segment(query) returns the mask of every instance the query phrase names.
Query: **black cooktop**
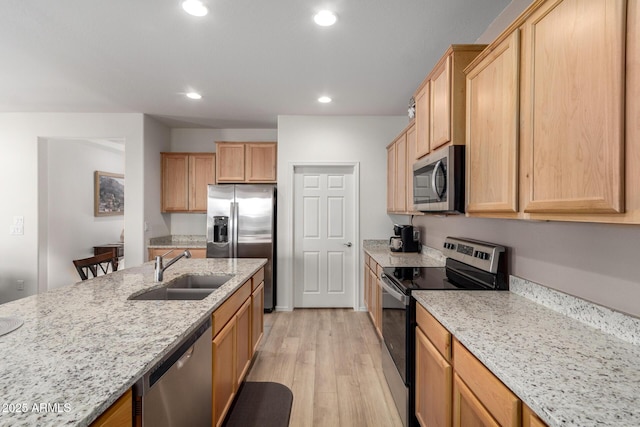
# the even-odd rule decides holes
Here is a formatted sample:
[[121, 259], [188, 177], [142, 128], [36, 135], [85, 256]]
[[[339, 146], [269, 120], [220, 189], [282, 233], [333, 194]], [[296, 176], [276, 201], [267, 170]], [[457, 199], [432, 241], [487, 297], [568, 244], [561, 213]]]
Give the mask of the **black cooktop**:
[[448, 258], [445, 267], [389, 267], [383, 269], [384, 274], [393, 280], [393, 281], [402, 292], [408, 295], [415, 290], [497, 290], [506, 289], [503, 276], [484, 272], [468, 265]]

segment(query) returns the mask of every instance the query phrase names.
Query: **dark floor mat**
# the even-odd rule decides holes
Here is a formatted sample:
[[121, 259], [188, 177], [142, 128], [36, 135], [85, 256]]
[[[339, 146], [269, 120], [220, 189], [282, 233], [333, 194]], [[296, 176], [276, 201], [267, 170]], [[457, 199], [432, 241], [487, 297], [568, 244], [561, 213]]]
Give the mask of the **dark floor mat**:
[[245, 382], [240, 389], [233, 405], [222, 427], [288, 427], [289, 421], [293, 398], [293, 394], [289, 388], [281, 384], [273, 382]]

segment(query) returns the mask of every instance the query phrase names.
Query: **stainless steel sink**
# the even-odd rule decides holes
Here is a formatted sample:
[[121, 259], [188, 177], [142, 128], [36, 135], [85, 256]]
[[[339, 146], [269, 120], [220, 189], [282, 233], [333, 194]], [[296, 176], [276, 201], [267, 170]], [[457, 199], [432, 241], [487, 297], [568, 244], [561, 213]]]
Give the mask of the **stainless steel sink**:
[[194, 275], [186, 275], [167, 283], [167, 285], [163, 287], [147, 291], [137, 296], [129, 297], [130, 300], [200, 300], [205, 298], [232, 278], [234, 275], [210, 275], [206, 276]]
[[168, 283], [171, 288], [194, 289], [217, 289], [231, 279], [234, 275], [210, 275], [206, 276], [198, 275], [185, 275]]

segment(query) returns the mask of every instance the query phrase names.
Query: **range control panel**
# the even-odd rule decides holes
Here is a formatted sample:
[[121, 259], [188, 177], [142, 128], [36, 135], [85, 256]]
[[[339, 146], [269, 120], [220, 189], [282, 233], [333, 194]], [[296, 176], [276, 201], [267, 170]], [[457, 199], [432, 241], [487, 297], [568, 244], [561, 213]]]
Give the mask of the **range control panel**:
[[443, 252], [445, 256], [470, 265], [491, 273], [496, 273], [500, 259], [506, 251], [505, 247], [491, 243], [463, 238], [447, 237], [443, 245]]

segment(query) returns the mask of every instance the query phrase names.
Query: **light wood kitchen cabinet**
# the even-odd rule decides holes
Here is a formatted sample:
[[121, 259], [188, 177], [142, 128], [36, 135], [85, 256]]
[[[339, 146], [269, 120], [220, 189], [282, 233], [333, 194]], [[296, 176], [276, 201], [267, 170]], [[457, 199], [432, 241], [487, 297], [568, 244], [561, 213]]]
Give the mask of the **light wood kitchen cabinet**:
[[391, 213], [396, 211], [395, 206], [395, 198], [396, 180], [397, 176], [396, 171], [396, 149], [395, 144], [390, 144], [392, 145], [387, 146], [387, 212]]
[[406, 130], [407, 150], [406, 173], [406, 210], [413, 214], [417, 214], [420, 212], [415, 212], [413, 201], [413, 165], [416, 160], [416, 154], [417, 132], [415, 124], [413, 124]]
[[388, 212], [406, 212], [407, 172], [407, 148], [406, 131], [403, 131], [387, 148], [388, 163], [387, 178], [387, 195], [388, 199], [387, 208]]
[[215, 153], [161, 153], [161, 168], [162, 172], [161, 205], [161, 212], [207, 212], [207, 184], [215, 184]]
[[417, 131], [415, 122], [413, 122], [399, 134], [393, 142], [387, 146], [387, 212], [397, 214], [411, 214], [411, 215], [422, 214], [413, 210], [413, 165], [416, 160], [416, 151]]
[[546, 1], [529, 16], [523, 26], [522, 61], [522, 156], [524, 201], [523, 212], [576, 213], [611, 213], [624, 211], [624, 167], [624, 133], [626, 2], [621, 0], [586, 2], [582, 0]]
[[365, 254], [365, 260], [369, 261], [364, 263], [364, 298], [368, 313], [379, 337], [381, 337], [382, 307], [381, 302], [382, 292], [378, 277], [379, 273], [382, 269], [372, 258]]
[[460, 145], [465, 144], [465, 119], [466, 85], [464, 69], [487, 45], [471, 44], [469, 45], [451, 45], [433, 69], [418, 88], [414, 95], [416, 103], [416, 157], [420, 158], [434, 150], [446, 145], [453, 144]]
[[212, 353], [213, 373], [212, 382], [213, 404], [212, 409], [213, 425], [220, 426], [224, 420], [224, 417], [232, 404], [236, 391], [236, 380], [237, 360], [235, 347], [236, 333], [236, 320], [234, 316], [226, 325], [213, 339], [212, 346]]
[[251, 334], [253, 353], [255, 354], [262, 338], [264, 333], [264, 281], [262, 281], [252, 294], [252, 304], [251, 308], [252, 312], [251, 320], [252, 326], [252, 330]]
[[523, 404], [523, 420], [522, 427], [547, 427], [547, 424], [542, 421], [528, 406]]
[[[258, 343], [262, 337], [264, 320], [263, 290], [264, 286], [264, 268], [257, 272], [239, 288], [220, 306], [212, 314], [213, 339], [212, 343], [213, 365], [212, 385], [213, 401], [212, 417], [213, 425], [221, 425], [236, 395], [238, 390], [248, 371]], [[253, 284], [257, 282], [261, 283], [257, 286]]]
[[[202, 259], [206, 258], [206, 248], [192, 248], [185, 247], [181, 248], [148, 248], [148, 261], [154, 261], [156, 256], [163, 256], [167, 254], [167, 256], [176, 256], [186, 250], [189, 250], [192, 258], [198, 259]], [[172, 250], [173, 251], [168, 254], [166, 253]]]
[[438, 426], [447, 427], [452, 425], [452, 381], [453, 371], [450, 361], [450, 344], [444, 347], [445, 354], [441, 353], [432, 342], [431, 339], [435, 334], [439, 336], [444, 332], [450, 342], [450, 334], [418, 304], [416, 308], [417, 316], [415, 359], [415, 407], [416, 417], [421, 426], [425, 427]]
[[277, 179], [276, 171], [277, 159], [277, 144], [273, 142], [216, 142], [217, 164], [217, 182], [222, 183], [275, 183]]
[[[507, 427], [516, 427], [521, 425], [521, 402], [514, 394], [459, 342], [453, 339], [453, 364], [455, 372], [454, 383], [453, 412], [454, 426], [481, 425], [491, 425]], [[467, 417], [471, 419], [483, 420], [481, 424], [474, 424], [466, 421]]]
[[518, 163], [519, 76], [520, 46], [519, 32], [517, 28], [513, 33], [467, 69], [467, 120], [466, 155], [467, 179], [466, 183], [467, 199], [466, 211], [472, 214], [478, 212], [499, 212], [516, 214], [518, 210], [518, 183], [517, 179]]
[[133, 394], [131, 389], [129, 389], [114, 403], [89, 426], [92, 427], [118, 427], [133, 426]]
[[249, 369], [251, 360], [253, 355], [253, 349], [251, 333], [252, 333], [251, 314], [251, 298], [248, 298], [235, 315], [236, 327], [236, 357], [237, 377], [236, 382], [237, 388], [241, 384]]
[[421, 85], [414, 96], [416, 104], [416, 111], [415, 122], [416, 134], [415, 159], [420, 158], [430, 153], [430, 130], [429, 123], [431, 114], [430, 113], [430, 82], [428, 77]]

